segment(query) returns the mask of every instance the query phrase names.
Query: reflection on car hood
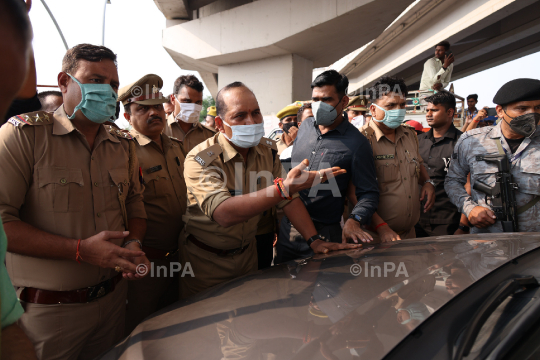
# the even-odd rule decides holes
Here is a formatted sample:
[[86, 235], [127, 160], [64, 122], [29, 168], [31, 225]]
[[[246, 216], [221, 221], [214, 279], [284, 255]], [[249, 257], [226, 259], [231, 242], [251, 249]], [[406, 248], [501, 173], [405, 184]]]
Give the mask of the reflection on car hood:
[[387, 353], [418, 325], [464, 289], [487, 274], [510, 260], [538, 247], [540, 243], [540, 235], [530, 234], [486, 234], [442, 237], [374, 245], [358, 250], [340, 252], [272, 267], [210, 289], [192, 298], [180, 302], [158, 313], [138, 326], [128, 338], [104, 355], [102, 359], [264, 359], [269, 358], [286, 359], [349, 359], [353, 356], [362, 359], [380, 359]]

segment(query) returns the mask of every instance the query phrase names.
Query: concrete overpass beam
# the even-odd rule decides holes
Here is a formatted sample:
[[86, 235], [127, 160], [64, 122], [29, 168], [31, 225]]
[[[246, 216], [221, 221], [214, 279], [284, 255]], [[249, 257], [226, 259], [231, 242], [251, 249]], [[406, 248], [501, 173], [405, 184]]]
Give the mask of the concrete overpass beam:
[[227, 65], [219, 66], [219, 77], [218, 86], [221, 88], [235, 81], [240, 81], [247, 85], [256, 95], [263, 115], [275, 115], [280, 109], [296, 100], [306, 100], [311, 98], [310, 84], [312, 80], [313, 62], [294, 54], [285, 55]]

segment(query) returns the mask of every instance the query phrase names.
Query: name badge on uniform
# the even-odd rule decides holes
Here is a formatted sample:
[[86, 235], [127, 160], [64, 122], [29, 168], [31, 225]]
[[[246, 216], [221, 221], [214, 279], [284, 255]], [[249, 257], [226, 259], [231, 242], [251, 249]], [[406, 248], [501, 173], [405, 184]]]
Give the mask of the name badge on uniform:
[[146, 170], [146, 173], [149, 174], [156, 172], [162, 169], [162, 166], [160, 165], [156, 165], [158, 166], [155, 166]]
[[198, 162], [201, 166], [205, 166], [206, 163], [205, 162], [200, 156], [195, 156], [194, 160]]
[[394, 159], [395, 157], [395, 155], [393, 154], [390, 154], [386, 155], [378, 155], [374, 158], [376, 158], [376, 160], [381, 160]]

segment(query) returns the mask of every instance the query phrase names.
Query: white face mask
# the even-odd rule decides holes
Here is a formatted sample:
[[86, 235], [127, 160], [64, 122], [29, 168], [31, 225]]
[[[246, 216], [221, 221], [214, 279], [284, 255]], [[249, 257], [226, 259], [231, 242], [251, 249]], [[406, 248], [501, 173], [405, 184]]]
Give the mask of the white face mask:
[[258, 145], [260, 141], [264, 134], [264, 123], [249, 125], [236, 125], [232, 126], [223, 120], [222, 119], [223, 124], [231, 128], [232, 132], [232, 138], [229, 138], [224, 132], [223, 134], [227, 139], [235, 145], [242, 148], [250, 148]]
[[175, 97], [175, 101], [177, 101], [180, 106], [180, 112], [176, 116], [176, 120], [182, 121], [186, 123], [195, 123], [199, 121], [199, 115], [202, 110], [202, 106], [194, 103], [180, 103]]

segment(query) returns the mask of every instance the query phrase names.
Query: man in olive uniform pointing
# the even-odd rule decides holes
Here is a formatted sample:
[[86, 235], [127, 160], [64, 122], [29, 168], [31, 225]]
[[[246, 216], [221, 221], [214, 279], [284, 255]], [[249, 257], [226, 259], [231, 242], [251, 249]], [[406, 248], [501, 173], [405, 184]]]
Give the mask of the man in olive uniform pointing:
[[195, 147], [186, 157], [185, 168], [185, 178], [188, 191], [188, 207], [184, 219], [186, 226], [180, 238], [180, 257], [182, 265], [189, 261], [196, 277], [181, 277], [181, 295], [186, 296], [197, 293], [212, 286], [257, 270], [256, 235], [258, 219], [264, 211], [274, 206], [281, 208], [316, 253], [324, 253], [330, 250], [354, 248], [358, 245], [329, 243], [319, 236], [302, 201], [297, 198], [297, 192], [325, 180], [330, 176], [336, 176], [345, 172], [337, 168], [309, 172], [302, 170], [307, 166], [306, 161], [290, 171], [286, 179], [281, 179], [283, 172], [274, 141], [262, 137], [264, 133], [263, 118], [255, 95], [243, 83], [235, 82], [224, 87], [217, 95], [217, 107], [216, 126], [219, 133]]

